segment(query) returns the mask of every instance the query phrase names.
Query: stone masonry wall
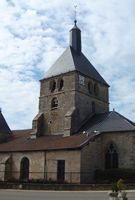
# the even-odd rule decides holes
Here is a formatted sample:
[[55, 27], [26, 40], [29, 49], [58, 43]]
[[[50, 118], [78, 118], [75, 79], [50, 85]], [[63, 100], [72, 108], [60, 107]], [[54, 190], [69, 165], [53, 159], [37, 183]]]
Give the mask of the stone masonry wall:
[[[12, 157], [12, 161], [11, 166], [12, 164], [12, 168], [11, 176], [12, 180], [19, 180], [20, 178], [20, 166], [22, 158], [27, 157], [29, 160], [29, 180], [34, 180], [57, 181], [57, 160], [65, 160], [65, 182], [74, 183], [79, 183], [80, 181], [80, 151], [74, 150], [76, 151], [63, 151], [65, 150], [58, 151], [54, 150], [56, 151], [36, 152], [20, 152], [8, 153], [0, 154], [0, 161], [2, 161], [6, 158], [11, 156]], [[4, 169], [5, 171], [5, 166], [3, 162], [0, 162], [0, 180], [4, 181], [5, 174]]]
[[[75, 74], [73, 73], [69, 73], [67, 74], [62, 76], [54, 77], [50, 79], [46, 79], [42, 81], [41, 82], [41, 89], [39, 105], [39, 112], [43, 112], [45, 117], [45, 134], [59, 134], [63, 133], [65, 129], [70, 131], [71, 127], [71, 118], [66, 118], [66, 115], [71, 116], [74, 110], [75, 104]], [[64, 83], [63, 88], [62, 90], [58, 91], [57, 84], [59, 78], [63, 79]], [[52, 100], [55, 96], [58, 100], [58, 107], [56, 108], [51, 108], [51, 104]], [[52, 93], [49, 86], [52, 80], [56, 81], [56, 88]], [[65, 122], [65, 117], [66, 119], [66, 125]]]
[[86, 146], [82, 149], [81, 156], [81, 182], [85, 183], [90, 182], [92, 182], [94, 179], [94, 173], [96, 169], [105, 169], [105, 155], [107, 148], [111, 142], [112, 143], [115, 144], [118, 155], [118, 167], [120, 168], [124, 168], [135, 169], [135, 132], [116, 132], [114, 133], [106, 133], [102, 134], [95, 139], [94, 141], [89, 143], [90, 144]]
[[[78, 119], [78, 122], [79, 124], [85, 120], [89, 117], [94, 114], [92, 110], [92, 102], [96, 103], [95, 104], [95, 113], [98, 113], [105, 112], [109, 111], [109, 106], [108, 91], [108, 87], [96, 81], [91, 79], [88, 77], [84, 76], [84, 85], [79, 83], [79, 81], [77, 81], [80, 74], [78, 72], [76, 75], [76, 97], [75, 95], [76, 101], [76, 107], [79, 111], [79, 115], [80, 119]], [[94, 85], [96, 84], [98, 89], [97, 94], [97, 96], [94, 92]], [[88, 83], [90, 82], [91, 84], [91, 93], [88, 88]]]
[[58, 151], [48, 152], [46, 156], [47, 162], [48, 179], [55, 180], [57, 179], [57, 160], [65, 160], [65, 182], [72, 183], [80, 183], [80, 151], [75, 150], [73, 151]]
[[89, 144], [82, 149], [81, 154], [81, 183], [89, 183], [93, 181], [94, 179], [94, 173], [96, 169], [100, 169], [102, 164], [100, 163], [102, 163], [102, 159], [101, 154], [102, 156], [101, 147], [101, 140], [100, 138], [96, 138], [98, 139], [91, 141], [93, 142], [89, 142]]
[[[117, 149], [119, 164], [119, 168], [130, 168], [135, 169], [135, 132], [118, 132], [116, 133], [107, 133], [102, 135], [101, 138], [102, 150], [103, 154], [102, 156], [104, 162], [105, 155], [104, 157], [104, 152], [105, 152], [108, 145], [112, 142], [114, 143]], [[104, 165], [101, 167], [104, 168]]]
[[[92, 102], [96, 103], [95, 104], [95, 113], [105, 112], [109, 110], [108, 95], [108, 87], [91, 79], [88, 77], [84, 76], [84, 84], [80, 84], [79, 78], [80, 74], [77, 72], [70, 72], [65, 74], [47, 79], [41, 80], [41, 86], [39, 106], [39, 113], [44, 113], [44, 123], [45, 125], [44, 134], [60, 134], [64, 133], [65, 137], [66, 136], [70, 135], [78, 131], [88, 118], [93, 115], [92, 106]], [[57, 98], [58, 102], [58, 106], [55, 108], [51, 108], [51, 103], [53, 98]], [[50, 86], [53, 80], [54, 82], [55, 80], [56, 86], [55, 91], [51, 91]], [[58, 90], [58, 84], [60, 79], [64, 80], [63, 81], [63, 88], [60, 90]], [[98, 95], [94, 94], [94, 86], [96, 83], [98, 90]], [[92, 85], [92, 93], [89, 92], [88, 85], [90, 81]]]
[[17, 152], [12, 154], [12, 167], [13, 175], [14, 179], [20, 179], [20, 167], [21, 161], [23, 157], [27, 157], [28, 158], [30, 163], [29, 168], [30, 166], [29, 171], [29, 178], [30, 180], [37, 179], [43, 179], [44, 175], [44, 152], [23, 152], [21, 153]]

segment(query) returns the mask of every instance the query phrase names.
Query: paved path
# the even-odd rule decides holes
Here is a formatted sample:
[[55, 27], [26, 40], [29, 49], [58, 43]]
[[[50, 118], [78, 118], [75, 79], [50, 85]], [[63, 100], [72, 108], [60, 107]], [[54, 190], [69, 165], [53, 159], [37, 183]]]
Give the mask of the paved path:
[[[19, 190], [0, 190], [0, 200], [108, 200], [107, 191], [95, 192], [97, 191], [71, 191], [67, 192], [61, 191], [62, 192], [56, 191], [37, 191]], [[135, 191], [129, 191], [128, 194], [128, 200], [135, 200]]]

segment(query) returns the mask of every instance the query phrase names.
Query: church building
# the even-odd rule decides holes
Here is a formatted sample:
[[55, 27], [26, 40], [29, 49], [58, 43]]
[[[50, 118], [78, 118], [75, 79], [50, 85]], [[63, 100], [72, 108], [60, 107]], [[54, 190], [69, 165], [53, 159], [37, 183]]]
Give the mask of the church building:
[[75, 19], [73, 28], [70, 31], [70, 38], [69, 45], [62, 54], [51, 67], [40, 82], [39, 112], [33, 120], [32, 125], [32, 129], [11, 131], [1, 111], [0, 114], [0, 181], [13, 181], [11, 180], [30, 181], [43, 180], [44, 182], [73, 183], [89, 183], [94, 181], [94, 177], [95, 171], [101, 169], [126, 168], [135, 169], [135, 123], [129, 120], [114, 110], [112, 111], [109, 110], [109, 85], [94, 67], [82, 52], [81, 35], [81, 30], [77, 27], [77, 22]]

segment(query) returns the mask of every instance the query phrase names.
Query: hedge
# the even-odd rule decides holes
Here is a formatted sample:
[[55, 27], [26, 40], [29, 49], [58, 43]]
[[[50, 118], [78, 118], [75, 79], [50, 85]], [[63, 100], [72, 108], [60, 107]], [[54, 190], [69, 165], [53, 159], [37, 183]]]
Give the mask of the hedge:
[[95, 173], [95, 181], [99, 183], [103, 183], [101, 182], [107, 183], [111, 183], [116, 181], [120, 179], [122, 179], [126, 181], [127, 182], [135, 182], [135, 170], [133, 169], [124, 169], [120, 168], [118, 169], [114, 169], [100, 170], [96, 170]]

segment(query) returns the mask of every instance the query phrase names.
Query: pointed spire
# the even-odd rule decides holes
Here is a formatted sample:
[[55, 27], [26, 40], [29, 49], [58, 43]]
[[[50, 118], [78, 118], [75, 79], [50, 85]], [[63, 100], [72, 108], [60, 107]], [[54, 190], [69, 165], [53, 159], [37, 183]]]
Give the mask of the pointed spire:
[[79, 56], [81, 53], [81, 32], [79, 28], [78, 28], [76, 24], [77, 24], [76, 14], [76, 10], [77, 6], [75, 6], [75, 12], [74, 19], [75, 17], [74, 22], [74, 26], [70, 31], [70, 45], [75, 51]]

